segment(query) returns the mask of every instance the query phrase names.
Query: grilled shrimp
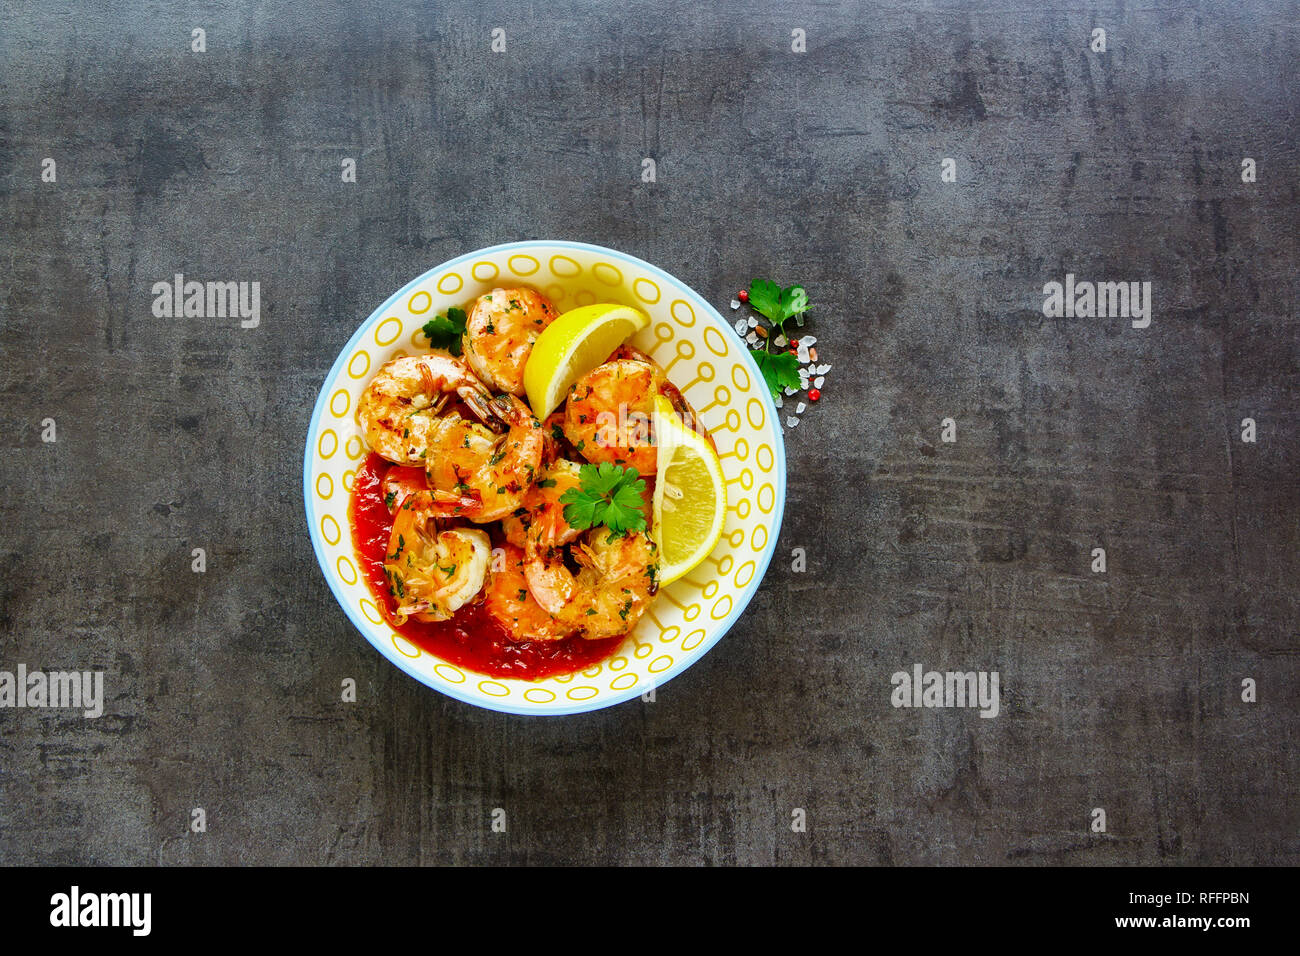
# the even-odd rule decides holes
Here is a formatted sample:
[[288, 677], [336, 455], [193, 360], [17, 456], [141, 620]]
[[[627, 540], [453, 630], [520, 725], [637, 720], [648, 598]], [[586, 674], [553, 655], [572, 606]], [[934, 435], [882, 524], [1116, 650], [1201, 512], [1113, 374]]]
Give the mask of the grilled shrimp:
[[572, 528], [564, 518], [564, 506], [559, 500], [564, 493], [580, 484], [580, 464], [564, 459], [558, 459], [542, 472], [540, 479], [524, 497], [520, 509], [501, 520], [508, 542], [520, 548], [525, 547], [530, 537], [545, 545], [556, 546], [570, 543], [580, 535], [580, 530]]
[[437, 419], [429, 428], [429, 452], [425, 459], [425, 477], [430, 488], [448, 491], [468, 492], [469, 488], [464, 477], [482, 466], [495, 453], [497, 444], [502, 436], [482, 423], [467, 418], [453, 411]]
[[450, 394], [456, 394], [481, 418], [491, 418], [489, 407], [491, 395], [465, 363], [443, 351], [415, 356], [399, 357], [388, 362], [378, 371], [361, 397], [358, 412], [370, 448], [386, 459], [400, 465], [422, 465], [428, 445], [428, 431], [442, 410]]
[[504, 567], [500, 570], [494, 569], [489, 578], [485, 594], [485, 610], [504, 627], [514, 641], [534, 640], [549, 641], [571, 636], [575, 629], [549, 613], [539, 605], [529, 592], [524, 572], [524, 553], [521, 548], [508, 544], [504, 548]]
[[479, 297], [470, 310], [462, 343], [466, 360], [483, 382], [497, 391], [520, 396], [525, 394], [523, 382], [524, 368], [536, 340], [543, 330], [558, 317], [558, 312], [548, 299], [530, 288], [497, 288]]
[[430, 487], [475, 498], [478, 506], [464, 511], [464, 516], [479, 524], [503, 519], [519, 508], [540, 472], [545, 441], [542, 428], [525, 403], [512, 395], [502, 395], [491, 400], [489, 410], [495, 420], [508, 426], [504, 435], [494, 435], [487, 428], [460, 417], [444, 419], [431, 429], [431, 445], [426, 461], [426, 473]]
[[652, 428], [655, 397], [660, 391], [663, 379], [661, 371], [652, 364], [632, 359], [618, 359], [598, 366], [575, 383], [568, 393], [563, 430], [567, 438], [584, 457], [593, 463], [608, 462], [633, 466], [642, 475], [654, 475], [657, 469], [657, 455]]
[[491, 558], [491, 545], [487, 533], [480, 529], [463, 527], [439, 528], [439, 522], [453, 517], [459, 506], [428, 491], [418, 491], [407, 496], [396, 512], [384, 566], [390, 592], [397, 602], [395, 614], [400, 625], [410, 616], [423, 621], [446, 621], [482, 590]]
[[427, 482], [425, 469], [411, 466], [394, 466], [389, 468], [381, 483], [381, 491], [390, 514], [395, 515], [411, 495], [421, 493], [431, 494], [440, 516], [467, 517], [468, 513], [478, 508], [479, 502], [474, 498], [436, 488], [430, 489]]
[[525, 576], [529, 591], [540, 607], [588, 639], [600, 639], [624, 634], [632, 630], [657, 590], [656, 578], [658, 559], [656, 546], [646, 534], [631, 531], [617, 537], [606, 526], [598, 526], [571, 548], [571, 556], [580, 568], [575, 576], [566, 565], [563, 547], [546, 547], [530, 538], [525, 553]]
[[[660, 375], [659, 391], [667, 400], [684, 425], [707, 438], [713, 445], [713, 440], [700, 421], [697, 414], [680, 389], [665, 377]], [[625, 359], [635, 360], [658, 367], [651, 356], [645, 352], [625, 343], [610, 356], [610, 361]]]
[[416, 467], [394, 466], [388, 469], [381, 482], [381, 492], [390, 514], [395, 514], [409, 496], [419, 492], [428, 490], [424, 469]]

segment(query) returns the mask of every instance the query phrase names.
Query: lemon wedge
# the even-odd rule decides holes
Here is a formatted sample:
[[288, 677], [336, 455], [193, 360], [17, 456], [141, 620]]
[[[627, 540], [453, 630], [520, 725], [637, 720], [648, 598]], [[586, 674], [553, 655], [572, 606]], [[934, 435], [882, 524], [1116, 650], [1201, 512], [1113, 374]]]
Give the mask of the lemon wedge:
[[652, 537], [659, 549], [660, 565], [658, 576], [660, 587], [672, 583], [700, 564], [721, 538], [727, 507], [725, 483], [719, 461], [708, 440], [683, 424], [665, 398], [657, 396], [654, 416], [655, 438], [658, 449], [658, 467], [652, 506]]
[[640, 310], [619, 304], [598, 303], [566, 311], [544, 330], [535, 342], [524, 371], [525, 391], [534, 415], [543, 420], [562, 403], [574, 382], [603, 362], [626, 340], [649, 324], [649, 317]]

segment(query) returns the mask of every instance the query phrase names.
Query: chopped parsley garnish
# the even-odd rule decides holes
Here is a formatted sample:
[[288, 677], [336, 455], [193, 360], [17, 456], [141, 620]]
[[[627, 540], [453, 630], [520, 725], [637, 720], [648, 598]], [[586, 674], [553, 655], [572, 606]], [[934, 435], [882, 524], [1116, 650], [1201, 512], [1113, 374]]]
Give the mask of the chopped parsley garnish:
[[621, 467], [605, 462], [598, 465], [585, 464], [580, 467], [579, 487], [568, 489], [559, 499], [564, 506], [564, 520], [572, 527], [581, 530], [605, 524], [615, 536], [646, 529], [646, 518], [643, 510], [645, 483], [634, 467]]
[[461, 338], [465, 331], [467, 317], [464, 311], [453, 306], [444, 313], [437, 315], [423, 326], [423, 331], [433, 348], [443, 348], [458, 356], [461, 354]]

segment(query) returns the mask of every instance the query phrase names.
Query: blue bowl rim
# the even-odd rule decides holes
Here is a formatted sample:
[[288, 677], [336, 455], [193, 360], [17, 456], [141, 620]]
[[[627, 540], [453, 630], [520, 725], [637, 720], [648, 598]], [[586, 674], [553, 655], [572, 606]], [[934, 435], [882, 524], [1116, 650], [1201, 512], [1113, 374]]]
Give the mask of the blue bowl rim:
[[[693, 304], [714, 316], [724, 327], [729, 325], [719, 312], [690, 286], [663, 270], [636, 257], [593, 244], [572, 241], [538, 239], [499, 244], [470, 252], [431, 268], [395, 292], [363, 322], [342, 349], [325, 378], [313, 410], [306, 437], [303, 473], [303, 499], [308, 529], [318, 563], [338, 605], [361, 634], [386, 659], [425, 686], [470, 705], [498, 712], [537, 717], [564, 716], [612, 707], [647, 692], [641, 682], [617, 695], [540, 712], [506, 703], [495, 704], [459, 693], [456, 688], [432, 684], [399, 654], [394, 657], [382, 643], [371, 639], [350, 600], [346, 600], [327, 564], [320, 533], [313, 521], [313, 492], [310, 480], [314, 446], [327, 400], [327, 383], [334, 381], [344, 366], [345, 360], [387, 310], [431, 276], [484, 256], [512, 250], [526, 251], [541, 246], [570, 249], [610, 256], [642, 269], [672, 285], [682, 287]], [[769, 544], [761, 558], [761, 566], [721, 627], [709, 642], [675, 663], [673, 667], [655, 679], [651, 687], [658, 689], [705, 656], [740, 618], [760, 586], [776, 550], [783, 520], [786, 491], [786, 459], [778, 412], [769, 391], [759, 390], [780, 440], [774, 443], [778, 483], [775, 518]], [[745, 360], [756, 383], [763, 380], [761, 372], [745, 347]]]

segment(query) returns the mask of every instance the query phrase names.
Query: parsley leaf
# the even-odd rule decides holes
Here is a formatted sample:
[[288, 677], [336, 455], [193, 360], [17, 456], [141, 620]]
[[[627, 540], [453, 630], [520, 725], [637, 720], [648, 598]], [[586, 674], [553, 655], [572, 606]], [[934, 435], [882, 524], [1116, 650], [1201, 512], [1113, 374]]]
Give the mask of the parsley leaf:
[[433, 348], [445, 348], [458, 357], [461, 353], [461, 337], [466, 329], [467, 314], [459, 308], [451, 307], [443, 314], [437, 315], [423, 326], [423, 331]]
[[766, 317], [776, 326], [780, 327], [790, 318], [795, 317], [798, 325], [803, 326], [802, 314], [810, 308], [805, 290], [799, 284], [782, 289], [773, 281], [756, 279], [752, 281], [749, 291], [749, 305]]
[[801, 383], [798, 372], [799, 366], [796, 356], [786, 352], [771, 353], [761, 350], [751, 350], [751, 356], [757, 364], [769, 388], [774, 399], [780, 397], [785, 388], [799, 388]]
[[564, 506], [564, 520], [575, 529], [585, 529], [605, 524], [616, 536], [631, 531], [645, 531], [646, 517], [643, 509], [645, 484], [635, 468], [604, 462], [598, 465], [586, 463], [580, 467], [579, 487], [568, 489], [559, 499]]
[[795, 285], [783, 290], [780, 295], [780, 307], [784, 314], [781, 324], [787, 319], [793, 317], [800, 327], [804, 324], [802, 314], [809, 309], [807, 295], [802, 286]]
[[754, 279], [751, 283], [749, 291], [749, 305], [775, 323], [781, 320], [779, 303], [780, 288], [776, 283], [769, 280]]

